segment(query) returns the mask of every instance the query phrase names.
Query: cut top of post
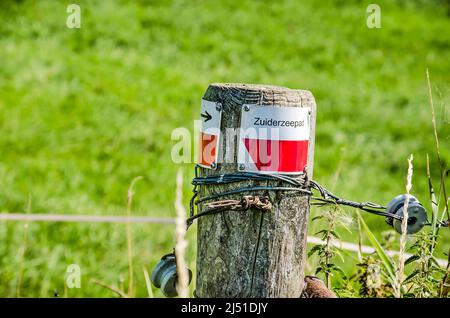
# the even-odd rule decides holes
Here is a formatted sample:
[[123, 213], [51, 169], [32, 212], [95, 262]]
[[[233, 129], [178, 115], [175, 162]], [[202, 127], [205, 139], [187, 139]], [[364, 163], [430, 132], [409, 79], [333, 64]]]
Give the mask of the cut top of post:
[[[205, 102], [220, 104], [220, 127], [216, 128], [221, 131], [213, 139], [217, 143], [215, 147], [210, 147], [214, 153], [207, 166], [219, 172], [253, 171], [263, 173], [274, 170], [261, 160], [268, 158], [258, 157], [257, 152], [264, 148], [279, 147], [269, 155], [269, 160], [284, 158], [295, 157], [304, 161], [300, 164], [293, 163], [285, 164], [286, 159], [280, 163], [280, 174], [294, 167], [306, 166], [307, 178], [312, 178], [313, 169], [316, 105], [312, 93], [306, 90], [292, 89], [280, 86], [236, 83], [214, 83], [209, 86], [203, 98]], [[280, 136], [276, 137], [270, 136], [265, 138], [247, 138], [244, 144], [242, 136], [237, 136], [238, 143], [232, 144], [236, 137], [230, 136], [228, 129], [238, 129], [242, 133], [243, 128], [277, 130]], [[290, 133], [299, 129], [310, 130], [302, 134], [306, 142], [301, 144], [303, 150], [294, 142], [299, 133]], [[306, 115], [308, 127], [301, 128], [294, 120]], [[268, 114], [267, 120], [261, 121], [259, 125], [257, 120], [252, 123], [253, 117], [257, 118], [259, 114]], [[308, 108], [308, 112], [288, 110], [283, 111], [283, 108]], [[248, 156], [249, 160], [249, 165], [242, 165], [243, 154]], [[247, 116], [242, 115], [243, 109], [252, 111]], [[207, 147], [208, 143], [202, 143], [202, 147]], [[204, 121], [209, 118], [207, 113]], [[264, 109], [264, 106], [273, 108]], [[265, 144], [260, 144], [262, 139]], [[255, 143], [250, 145], [250, 141]]]

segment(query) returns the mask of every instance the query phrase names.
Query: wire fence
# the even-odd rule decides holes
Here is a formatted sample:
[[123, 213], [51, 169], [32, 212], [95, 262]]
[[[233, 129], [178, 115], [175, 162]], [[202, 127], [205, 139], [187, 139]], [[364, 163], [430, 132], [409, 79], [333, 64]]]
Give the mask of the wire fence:
[[45, 222], [84, 222], [88, 223], [92, 222], [99, 223], [144, 223], [167, 224], [176, 224], [175, 218], [154, 217], [138, 216], [126, 217], [128, 216], [111, 216], [89, 215], [70, 215], [48, 214], [38, 214], [8, 213], [0, 213], [0, 221], [22, 221]]
[[[0, 221], [17, 221], [48, 222], [82, 222], [89, 223], [93, 222], [98, 223], [129, 223], [156, 224], [176, 224], [176, 218], [164, 217], [128, 216], [112, 216], [90, 215], [69, 215], [47, 214], [4, 213], [4, 212], [0, 214]], [[361, 247], [358, 245], [353, 243], [336, 240], [330, 243], [343, 250], [355, 252], [361, 251], [364, 254], [371, 254], [377, 251], [374, 247], [362, 245]], [[317, 237], [312, 236], [308, 236], [306, 241], [310, 244], [317, 245], [325, 245], [326, 242]], [[447, 261], [443, 259], [437, 259], [439, 265], [443, 267], [447, 267]], [[399, 251], [387, 250], [386, 253], [391, 257], [399, 254]], [[404, 257], [409, 258], [411, 254], [406, 253]]]

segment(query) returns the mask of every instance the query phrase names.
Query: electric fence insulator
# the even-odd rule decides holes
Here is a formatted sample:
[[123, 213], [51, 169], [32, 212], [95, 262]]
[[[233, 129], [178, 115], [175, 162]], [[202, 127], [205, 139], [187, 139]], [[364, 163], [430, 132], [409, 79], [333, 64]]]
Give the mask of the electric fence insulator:
[[[408, 214], [407, 229], [407, 234], [414, 234], [420, 231], [427, 223], [427, 214], [425, 209], [422, 205], [418, 200], [418, 199], [411, 195], [409, 195], [409, 201], [407, 209]], [[399, 216], [403, 219], [403, 211], [405, 202], [407, 198], [406, 194], [396, 196], [393, 200], [391, 200], [387, 207], [387, 211], [392, 214]], [[398, 233], [402, 234], [402, 220], [387, 217], [386, 222], [395, 229]]]
[[[177, 268], [175, 254], [171, 253], [166, 255], [162, 257], [160, 261], [155, 267], [152, 272], [151, 281], [156, 288], [160, 288], [165, 297], [173, 297], [177, 296], [177, 280], [178, 282]], [[191, 282], [192, 276], [192, 271], [188, 269], [189, 277], [189, 283]]]

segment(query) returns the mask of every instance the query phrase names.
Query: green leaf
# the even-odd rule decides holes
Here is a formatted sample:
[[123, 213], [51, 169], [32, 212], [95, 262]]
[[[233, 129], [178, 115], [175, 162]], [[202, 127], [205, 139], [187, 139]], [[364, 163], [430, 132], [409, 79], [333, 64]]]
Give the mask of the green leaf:
[[315, 233], [315, 235], [323, 234], [327, 234], [328, 232], [328, 230], [324, 229], [325, 230], [321, 230]]
[[334, 231], [329, 231], [329, 234], [334, 237], [338, 239], [340, 239], [340, 236]]
[[382, 262], [383, 265], [392, 283], [395, 282], [396, 278], [395, 272], [394, 265], [392, 261], [385, 252], [381, 245], [367, 225], [361, 215], [359, 211], [356, 211], [356, 212], [367, 235], [372, 245], [375, 249]]
[[435, 265], [436, 267], [440, 268], [440, 265], [437, 260], [434, 256], [431, 256], [430, 259], [431, 263]]
[[312, 247], [310, 251], [308, 253], [308, 257], [309, 257], [318, 252], [323, 247], [320, 245], [315, 245], [317, 246]]
[[405, 266], [408, 264], [413, 262], [421, 258], [420, 257], [419, 255], [413, 255], [407, 259], [404, 264], [405, 264]]
[[403, 284], [407, 283], [408, 282], [418, 274], [420, 273], [420, 270], [416, 269], [418, 270], [413, 271], [403, 282]]
[[348, 233], [352, 234], [352, 230], [349, 228], [351, 227], [349, 227], [345, 224], [341, 223], [340, 226], [345, 229]]
[[313, 217], [311, 221], [313, 222], [314, 221], [320, 219], [324, 218], [323, 217], [322, 215], [318, 215], [320, 216]]
[[339, 256], [342, 262], [345, 262], [345, 260], [341, 252], [337, 249], [334, 251], [335, 254]]
[[343, 277], [345, 278], [346, 276], [343, 270], [339, 267], [335, 265], [332, 267], [334, 271], [339, 272], [342, 276]]

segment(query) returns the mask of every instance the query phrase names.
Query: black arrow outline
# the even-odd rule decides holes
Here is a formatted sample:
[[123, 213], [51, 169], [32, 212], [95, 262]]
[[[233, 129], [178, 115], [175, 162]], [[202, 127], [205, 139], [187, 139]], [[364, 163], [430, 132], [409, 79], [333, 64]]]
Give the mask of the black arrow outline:
[[212, 119], [212, 117], [205, 109], [205, 114], [201, 114], [201, 117], [205, 118], [206, 120], [203, 121], [206, 122]]

